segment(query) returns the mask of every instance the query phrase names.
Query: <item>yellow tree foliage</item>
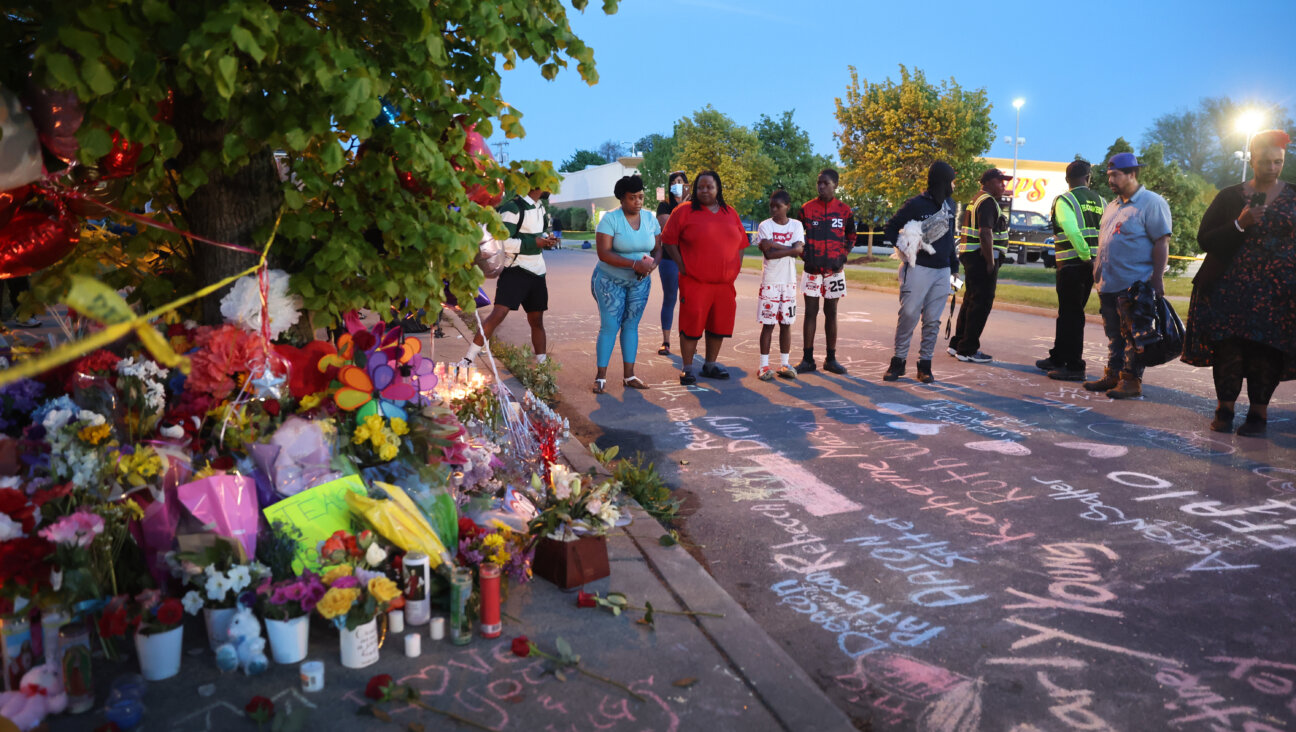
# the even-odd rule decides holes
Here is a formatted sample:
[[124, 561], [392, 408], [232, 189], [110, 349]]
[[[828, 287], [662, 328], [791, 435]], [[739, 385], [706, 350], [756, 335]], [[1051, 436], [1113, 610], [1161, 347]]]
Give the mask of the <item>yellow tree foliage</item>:
[[860, 82], [855, 67], [850, 67], [851, 80], [844, 99], [836, 98], [836, 116], [842, 130], [835, 134], [844, 168], [841, 172], [842, 195], [876, 214], [891, 211], [926, 187], [926, 172], [932, 161], [945, 160], [958, 172], [955, 199], [967, 203], [979, 187], [978, 178], [986, 166], [979, 159], [993, 143], [994, 129], [984, 88], [966, 92], [952, 78], [936, 86], [928, 82], [922, 70], [910, 71], [901, 64], [899, 84], [888, 79], [878, 83]]
[[681, 169], [688, 172], [690, 181], [694, 181], [698, 173], [712, 169], [719, 174], [723, 187], [723, 194], [728, 205], [740, 210], [743, 202], [761, 194], [766, 183], [773, 177], [775, 170], [774, 162], [762, 152], [761, 142], [755, 133], [708, 105], [688, 118], [681, 119], [675, 126], [675, 149], [672, 158], [671, 170]]

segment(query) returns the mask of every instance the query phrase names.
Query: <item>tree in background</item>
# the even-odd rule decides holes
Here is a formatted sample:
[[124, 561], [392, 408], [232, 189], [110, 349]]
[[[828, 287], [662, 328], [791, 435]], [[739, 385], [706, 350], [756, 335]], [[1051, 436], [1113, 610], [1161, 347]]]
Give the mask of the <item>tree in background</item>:
[[995, 128], [989, 117], [991, 109], [984, 88], [966, 92], [952, 79], [933, 86], [920, 69], [912, 72], [900, 65], [900, 82], [860, 83], [855, 67], [850, 67], [851, 80], [844, 99], [836, 99], [836, 116], [842, 130], [835, 134], [844, 168], [841, 177], [842, 196], [857, 209], [857, 215], [867, 222], [875, 222], [925, 188], [927, 167], [936, 160], [945, 160], [958, 172], [955, 200], [969, 202], [979, 186], [978, 177], [987, 166], [979, 160], [993, 142]]
[[[494, 211], [470, 202], [464, 188], [503, 179], [511, 191], [557, 185], [551, 164], [515, 163], [507, 170], [464, 153], [467, 126], [489, 137], [496, 122], [508, 137], [522, 137], [521, 112], [501, 100], [499, 71], [529, 60], [550, 80], [573, 60], [586, 83], [597, 82], [592, 50], [571, 31], [562, 0], [499, 0], [485, 13], [473, 0], [351, 2], [244, 0], [189, 2], [89, 0], [17, 0], [7, 5], [0, 35], [8, 62], [0, 66], [0, 80], [11, 91], [34, 87], [74, 91], [86, 113], [78, 134], [78, 161], [87, 171], [109, 152], [114, 130], [143, 149], [135, 173], [111, 196], [119, 208], [151, 206], [179, 227], [213, 239], [259, 249], [281, 215], [271, 260], [292, 274], [291, 288], [328, 321], [357, 306], [379, 308], [406, 296], [413, 306], [439, 310], [443, 278], [462, 302], [470, 302], [483, 276], [472, 264], [483, 223], [503, 233]], [[60, 295], [71, 273], [92, 273], [115, 287], [134, 286], [131, 297], [151, 306], [245, 268], [255, 259], [244, 253], [202, 245], [190, 249], [171, 235], [147, 229], [107, 246], [86, 242], [38, 281], [36, 294], [49, 303]], [[216, 294], [203, 303], [203, 320], [219, 320]], [[413, 176], [413, 194], [401, 185], [398, 171]], [[169, 119], [157, 111], [168, 98], [174, 111]], [[614, 14], [618, 0], [603, 0], [603, 11]], [[589, 0], [570, 0], [579, 11]]]
[[608, 162], [612, 162], [623, 155], [623, 146], [619, 142], [608, 140], [599, 145], [597, 152]]
[[726, 202], [742, 213], [741, 204], [757, 196], [774, 173], [774, 163], [762, 150], [761, 141], [754, 132], [736, 123], [728, 116], [708, 106], [681, 120], [675, 125], [675, 145], [671, 168], [687, 170], [691, 182], [703, 170], [714, 170], [721, 176]]
[[798, 215], [801, 204], [817, 196], [816, 184], [819, 171], [827, 167], [832, 167], [833, 161], [827, 156], [815, 154], [808, 134], [793, 122], [793, 110], [783, 112], [777, 119], [762, 114], [753, 129], [761, 144], [762, 151], [773, 163], [773, 175], [765, 184], [757, 196], [745, 204], [747, 213], [758, 220], [769, 217], [768, 196], [779, 188], [787, 189], [793, 201], [793, 216]]
[[644, 158], [638, 169], [644, 181], [647, 200], [644, 205], [655, 211], [656, 192], [659, 187], [665, 191], [668, 175], [673, 169], [671, 165], [676, 146], [676, 138], [673, 130], [670, 136], [653, 133], [642, 138], [636, 143]]
[[591, 165], [602, 165], [608, 163], [608, 159], [598, 152], [582, 149], [575, 152], [572, 156], [563, 162], [559, 168], [559, 172], [576, 172], [582, 170]]
[[[1201, 99], [1197, 109], [1163, 115], [1155, 120], [1143, 139], [1145, 148], [1157, 143], [1163, 146], [1166, 161], [1177, 164], [1183, 171], [1197, 174], [1219, 189], [1242, 181], [1243, 163], [1234, 154], [1245, 147], [1246, 135], [1236, 129], [1237, 120], [1248, 109], [1262, 110], [1266, 118], [1264, 128], [1284, 128], [1289, 134], [1296, 135], [1296, 128], [1284, 107], [1265, 103], [1235, 102], [1227, 97]], [[1284, 166], [1283, 179], [1296, 184], [1296, 166]], [[1245, 174], [1250, 177], [1249, 168]]]
[[[1158, 143], [1147, 147], [1137, 155], [1142, 167], [1138, 175], [1140, 184], [1164, 197], [1170, 209], [1172, 230], [1169, 254], [1176, 256], [1192, 257], [1200, 252], [1196, 239], [1201, 219], [1217, 190], [1198, 174], [1184, 171], [1175, 163], [1166, 161], [1163, 147]], [[1122, 152], [1135, 152], [1132, 145], [1122, 137], [1114, 142], [1093, 169], [1089, 187], [1110, 202], [1115, 195], [1106, 180], [1106, 162], [1112, 155]], [[1183, 272], [1189, 262], [1185, 260], [1170, 259], [1171, 273]]]

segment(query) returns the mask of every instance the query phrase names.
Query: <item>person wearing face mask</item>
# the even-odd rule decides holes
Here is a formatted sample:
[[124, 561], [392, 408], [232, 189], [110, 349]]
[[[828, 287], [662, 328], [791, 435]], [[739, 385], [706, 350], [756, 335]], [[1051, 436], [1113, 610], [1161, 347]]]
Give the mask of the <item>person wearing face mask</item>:
[[[661, 311], [662, 344], [656, 353], [665, 356], [670, 356], [670, 333], [672, 329], [679, 288], [679, 271], [674, 261], [667, 257], [662, 257], [658, 269], [658, 273], [663, 292]], [[666, 200], [659, 203], [656, 213], [659, 226], [663, 231], [671, 214], [679, 204], [690, 201], [687, 174], [683, 170], [672, 172], [668, 179], [668, 190]]]
[[736, 292], [734, 284], [741, 268], [742, 252], [749, 244], [747, 234], [736, 211], [725, 203], [719, 174], [710, 170], [699, 173], [693, 184], [692, 203], [678, 206], [671, 215], [661, 237], [666, 253], [678, 265], [680, 276], [680, 313], [679, 324], [683, 367], [680, 376], [681, 386], [697, 383], [692, 366], [698, 343], [706, 333], [705, 362], [700, 372], [703, 377], [714, 379], [729, 379], [730, 373], [716, 362], [723, 339], [732, 335], [736, 311]]
[[1186, 325], [1183, 361], [1194, 366], [1211, 366], [1218, 402], [1210, 429], [1219, 432], [1232, 432], [1235, 404], [1245, 378], [1249, 402], [1247, 417], [1235, 434], [1261, 438], [1267, 431], [1267, 405], [1280, 380], [1296, 379], [1296, 188], [1280, 179], [1290, 138], [1283, 130], [1270, 130], [1254, 135], [1250, 148], [1253, 177], [1247, 182], [1220, 190], [1201, 221], [1197, 241], [1207, 257], [1195, 278]]

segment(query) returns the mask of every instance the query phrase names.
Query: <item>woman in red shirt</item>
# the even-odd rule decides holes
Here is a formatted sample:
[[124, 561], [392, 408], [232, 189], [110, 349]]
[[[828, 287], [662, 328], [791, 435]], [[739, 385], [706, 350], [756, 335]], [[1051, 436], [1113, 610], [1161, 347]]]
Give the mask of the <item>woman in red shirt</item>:
[[683, 366], [680, 376], [682, 386], [697, 383], [692, 371], [693, 357], [704, 332], [706, 336], [705, 359], [700, 375], [708, 378], [727, 379], [730, 374], [716, 362], [723, 339], [732, 335], [736, 309], [736, 293], [734, 283], [741, 268], [742, 252], [748, 245], [748, 238], [736, 211], [726, 205], [720, 178], [716, 172], [708, 170], [701, 173], [695, 178], [690, 204], [677, 206], [672, 213], [661, 238], [667, 256], [678, 265], [680, 304], [679, 325]]

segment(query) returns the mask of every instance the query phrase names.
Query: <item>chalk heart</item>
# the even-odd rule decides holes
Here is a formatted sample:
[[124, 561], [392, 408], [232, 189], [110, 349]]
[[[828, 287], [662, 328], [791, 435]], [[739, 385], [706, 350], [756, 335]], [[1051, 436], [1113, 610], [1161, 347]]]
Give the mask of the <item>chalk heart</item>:
[[877, 406], [877, 411], [884, 414], [900, 416], [921, 411], [920, 408], [910, 406], [898, 403], [879, 403]]
[[897, 430], [905, 431], [915, 435], [936, 435], [944, 425], [937, 423], [912, 423], [906, 422], [895, 421], [889, 422], [887, 426]]
[[994, 440], [992, 441], [978, 441], [966, 443], [965, 447], [978, 451], [989, 452], [1012, 456], [1030, 456], [1031, 450], [1024, 445], [1019, 443], [1007, 440]]
[[1099, 443], [1079, 442], [1056, 443], [1057, 447], [1085, 451], [1090, 457], [1106, 459], [1124, 457], [1128, 452], [1128, 447], [1120, 445], [1111, 445]]

